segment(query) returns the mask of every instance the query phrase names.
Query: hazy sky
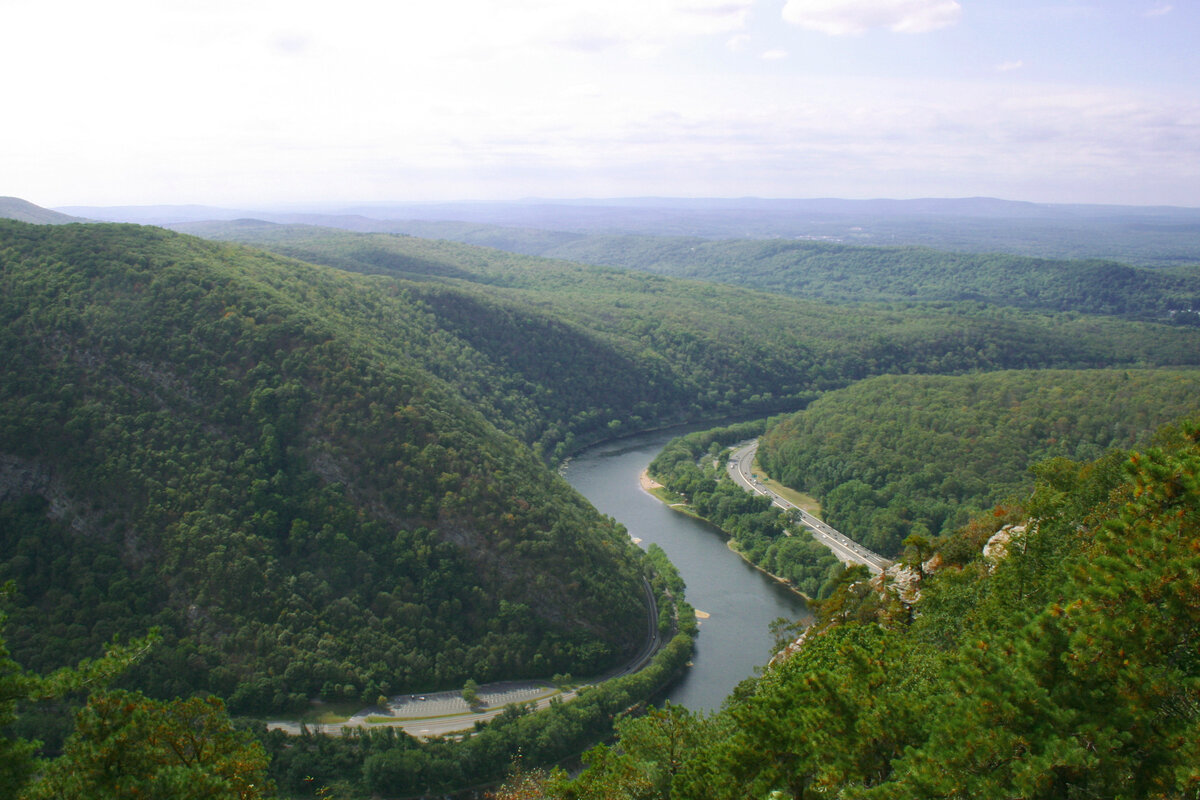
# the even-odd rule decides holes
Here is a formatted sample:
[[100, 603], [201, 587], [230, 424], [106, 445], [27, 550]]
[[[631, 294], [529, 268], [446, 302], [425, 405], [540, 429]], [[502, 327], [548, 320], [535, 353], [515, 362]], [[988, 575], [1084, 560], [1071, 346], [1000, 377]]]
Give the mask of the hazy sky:
[[1200, 206], [1200, 4], [1195, 0], [435, 0], [309, 2], [305, 0], [0, 0], [0, 68], [5, 76], [0, 129], [0, 192], [43, 205], [181, 203], [244, 205], [289, 201], [499, 199], [615, 196], [910, 197], [987, 195], [1019, 200]]

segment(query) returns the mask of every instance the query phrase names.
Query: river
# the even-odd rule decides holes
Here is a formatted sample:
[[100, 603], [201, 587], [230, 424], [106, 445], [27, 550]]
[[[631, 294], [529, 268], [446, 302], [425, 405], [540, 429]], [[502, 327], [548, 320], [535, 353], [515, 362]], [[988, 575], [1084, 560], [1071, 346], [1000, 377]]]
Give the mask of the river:
[[702, 619], [692, 668], [664, 695], [666, 699], [694, 710], [717, 710], [736, 685], [769, 659], [773, 640], [768, 624], [781, 616], [792, 620], [809, 617], [804, 600], [748, 565], [726, 545], [726, 538], [715, 527], [673, 511], [640, 488], [639, 475], [670, 439], [687, 431], [675, 431], [644, 435], [596, 446], [573, 458], [565, 472], [566, 479], [598, 509], [626, 526], [631, 536], [641, 540], [642, 547], [658, 543], [678, 569], [687, 586], [687, 601], [710, 617]]

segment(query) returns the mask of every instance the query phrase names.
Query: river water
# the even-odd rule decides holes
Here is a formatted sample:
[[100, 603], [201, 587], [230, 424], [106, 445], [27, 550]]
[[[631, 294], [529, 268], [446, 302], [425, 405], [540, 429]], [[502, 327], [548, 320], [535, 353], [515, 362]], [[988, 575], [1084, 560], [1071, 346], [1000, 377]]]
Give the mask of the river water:
[[595, 446], [573, 459], [565, 472], [566, 480], [602, 512], [622, 523], [643, 548], [655, 543], [662, 547], [685, 581], [687, 599], [697, 610], [711, 615], [701, 621], [692, 668], [665, 695], [665, 699], [693, 710], [716, 710], [739, 682], [750, 676], [769, 659], [773, 638], [768, 625], [780, 616], [793, 620], [809, 617], [804, 600], [748, 565], [726, 545], [726, 538], [715, 527], [673, 511], [640, 488], [638, 477], [671, 438], [687, 431], [660, 432]]

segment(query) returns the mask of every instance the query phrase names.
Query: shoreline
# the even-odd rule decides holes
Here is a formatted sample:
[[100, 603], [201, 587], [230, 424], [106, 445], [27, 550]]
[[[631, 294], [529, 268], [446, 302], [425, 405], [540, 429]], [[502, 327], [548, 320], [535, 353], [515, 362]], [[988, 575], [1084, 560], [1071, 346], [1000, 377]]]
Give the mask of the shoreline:
[[726, 536], [726, 543], [728, 548], [737, 554], [742, 561], [806, 601], [813, 599], [798, 589], [789, 581], [769, 571], [754, 563], [749, 559], [736, 547], [734, 537], [726, 531], [705, 518], [691, 511], [684, 504], [671, 504], [656, 495], [653, 490], [665, 487], [649, 477], [648, 468], [642, 471], [639, 476], [639, 482], [642, 489], [654, 496], [671, 510], [705, 521]]
[[639, 482], [640, 486], [644, 491], [652, 493], [653, 490], [658, 489], [665, 488], [663, 485], [653, 480], [649, 475], [647, 466], [639, 475]]
[[771, 572], [752, 562], [737, 548], [733, 537], [728, 535], [727, 545], [729, 549], [736, 553], [745, 562], [761, 573], [765, 575], [805, 600], [810, 602], [814, 599], [798, 589], [789, 581]]

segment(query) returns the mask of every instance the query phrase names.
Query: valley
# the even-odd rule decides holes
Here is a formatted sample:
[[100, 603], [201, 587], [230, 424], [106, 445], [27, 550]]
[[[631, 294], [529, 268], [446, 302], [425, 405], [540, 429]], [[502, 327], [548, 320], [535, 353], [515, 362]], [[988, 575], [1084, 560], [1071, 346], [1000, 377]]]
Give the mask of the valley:
[[1200, 800], [1200, 4], [1167, 0], [986, 3], [963, 0], [462, 0], [452, 3], [176, 3], [0, 1], [0, 60], [6, 76], [0, 162], [0, 800]]
[[[952, 607], [979, 607], [962, 625], [1025, 625], [972, 593], [998, 591], [979, 565], [980, 540], [1032, 513], [1100, 518], [1084, 504], [1128, 492], [1115, 464], [1130, 452], [1164, 447], [1185, 465], [1200, 364], [1200, 330], [1164, 313], [1193, 297], [1194, 272], [949, 255], [902, 249], [815, 249], [751, 241], [702, 244], [693, 266], [739, 264], [741, 286], [723, 285], [726, 273], [655, 268], [682, 258], [679, 241], [612, 241], [638, 268], [618, 269], [403, 235], [245, 221], [192, 226], [210, 239], [132, 224], [83, 224], [42, 216], [50, 225], [0, 220], [0, 578], [12, 583], [3, 638], [15, 663], [44, 675], [151, 635], [113, 684], [157, 702], [210, 697], [254, 728], [273, 782], [287, 796], [311, 794], [313, 780], [358, 795], [407, 796], [497, 780], [518, 746], [534, 766], [550, 765], [640, 724], [623, 713], [655, 696], [698, 715], [672, 720], [703, 739], [772, 697], [776, 678], [754, 671], [805, 624], [850, 648], [897, 647], [927, 665], [957, 657]], [[728, 476], [754, 458], [748, 440], [769, 475], [818, 499], [841, 558]], [[886, 591], [871, 593], [867, 551], [915, 570], [927, 562], [953, 565], [921, 589], [928, 619]], [[1042, 598], [1055, 595], [1065, 564], [1093, 545], [1068, 535], [1027, 566]], [[261, 722], [300, 717], [317, 702], [368, 710], [321, 733]], [[666, 509], [636, 487], [646, 464], [656, 479], [725, 533]], [[951, 295], [944, 290], [968, 272], [999, 294]], [[481, 688], [487, 713], [462, 715], [463, 685]], [[31, 716], [33, 730], [60, 748], [67, 733]], [[1098, 302], [1092, 289], [1104, 279], [1130, 303]], [[848, 275], [837, 295], [806, 288], [831, 282], [831, 268]], [[587, 796], [585, 786], [549, 776], [564, 796]], [[414, 697], [446, 699], [429, 715]], [[490, 694], [513, 681], [530, 695]], [[705, 429], [734, 415], [757, 421]], [[907, 637], [942, 642], [928, 652]], [[652, 432], [684, 423], [687, 435]], [[810, 617], [796, 591], [815, 599]], [[462, 743], [442, 735], [472, 728]], [[874, 269], [877, 292], [860, 288]]]

